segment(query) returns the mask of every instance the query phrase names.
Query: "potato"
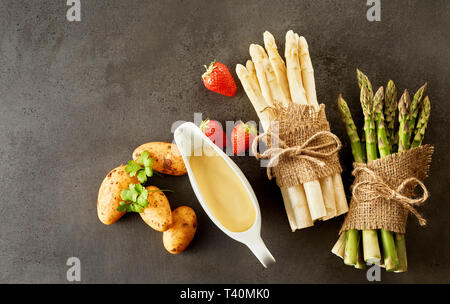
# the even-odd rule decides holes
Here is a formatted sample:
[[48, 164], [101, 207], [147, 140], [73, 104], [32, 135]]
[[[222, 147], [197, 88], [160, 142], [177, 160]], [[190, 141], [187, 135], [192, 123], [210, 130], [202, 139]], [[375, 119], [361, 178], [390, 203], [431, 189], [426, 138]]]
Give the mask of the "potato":
[[178, 254], [184, 251], [188, 246], [192, 240], [195, 234], [197, 226], [197, 220], [196, 215], [193, 209], [187, 206], [181, 206], [172, 211], [173, 220], [173, 224], [167, 231], [163, 232], [163, 243], [166, 250], [173, 254]]
[[160, 189], [155, 186], [150, 186], [145, 189], [149, 191], [147, 199], [149, 203], [140, 215], [144, 222], [154, 229], [161, 232], [166, 231], [172, 224], [172, 214], [170, 205], [168, 200], [165, 195], [162, 191], [154, 191]]
[[139, 157], [143, 151], [147, 151], [153, 160], [152, 170], [165, 174], [178, 176], [179, 175], [183, 175], [187, 173], [186, 168], [181, 155], [176, 145], [171, 143], [163, 142], [150, 142], [142, 145], [135, 149], [133, 153], [133, 160], [137, 162]]
[[117, 208], [122, 200], [120, 194], [123, 189], [128, 189], [130, 183], [137, 184], [139, 183], [136, 177], [130, 177], [128, 173], [125, 170], [125, 165], [122, 165], [109, 172], [101, 184], [98, 195], [97, 208], [98, 216], [101, 222], [107, 225], [113, 224], [126, 213], [117, 211]]

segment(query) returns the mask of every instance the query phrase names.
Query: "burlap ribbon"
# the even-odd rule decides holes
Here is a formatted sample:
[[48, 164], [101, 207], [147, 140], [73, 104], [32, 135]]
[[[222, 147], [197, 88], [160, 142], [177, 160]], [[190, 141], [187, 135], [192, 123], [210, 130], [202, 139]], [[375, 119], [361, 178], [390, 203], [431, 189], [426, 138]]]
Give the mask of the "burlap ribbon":
[[[392, 154], [385, 158], [373, 161], [368, 164], [355, 163], [353, 173], [355, 179], [352, 189], [352, 198], [349, 211], [340, 232], [351, 229], [365, 230], [370, 229], [383, 229], [400, 233], [405, 233], [408, 214], [412, 213], [418, 220], [420, 225], [425, 225], [426, 221], [417, 211], [414, 207], [422, 204], [429, 198], [429, 193], [422, 181], [427, 177], [434, 147], [426, 145], [403, 152]], [[420, 197], [415, 196], [416, 188], [420, 188], [422, 192]]]
[[[314, 134], [302, 144], [290, 147], [285, 142], [280, 139], [276, 133], [270, 132], [272, 133], [267, 132], [259, 135], [255, 138], [252, 144], [252, 151], [257, 159], [269, 159], [267, 166], [267, 175], [270, 181], [272, 178], [272, 168], [278, 164], [281, 156], [301, 158], [314, 163], [321, 167], [326, 165], [324, 159], [331, 156], [336, 153], [341, 149], [341, 143], [338, 137], [329, 131], [321, 131]], [[257, 146], [260, 139], [266, 142], [268, 136], [278, 142], [279, 147], [272, 147], [267, 149], [261, 154], [257, 152]], [[327, 137], [330, 138], [334, 141], [318, 145], [312, 145], [311, 143], [315, 140], [321, 138]], [[323, 148], [329, 147], [334, 145], [334, 148], [327, 152], [322, 152]]]
[[[395, 190], [379, 176], [375, 174], [375, 172], [365, 167], [356, 167], [352, 173], [354, 176], [358, 176], [362, 170], [371, 176], [372, 180], [363, 181], [356, 183], [353, 187], [352, 195], [356, 202], [360, 202], [364, 200], [364, 196], [372, 196], [374, 200], [381, 198], [401, 205], [405, 209], [414, 214], [418, 220], [421, 226], [426, 225], [426, 220], [414, 209], [413, 205], [420, 205], [426, 201], [429, 195], [426, 187], [421, 181], [414, 177], [405, 179]], [[416, 198], [410, 197], [401, 193], [408, 187], [415, 187], [417, 184], [423, 191], [422, 197]]]
[[[267, 173], [269, 180], [275, 175], [278, 186], [283, 187], [289, 187], [296, 186], [303, 183], [342, 172], [337, 152], [341, 149], [341, 144], [339, 138], [331, 132], [329, 126], [325, 113], [325, 106], [321, 104], [319, 110], [308, 105], [291, 104], [287, 106], [277, 105], [269, 109], [274, 113], [274, 119], [271, 123], [266, 133], [260, 135], [253, 141], [252, 148], [253, 153], [258, 159], [262, 158], [269, 159], [267, 166]], [[257, 153], [257, 146], [260, 139], [267, 145], [268, 149], [261, 154]]]

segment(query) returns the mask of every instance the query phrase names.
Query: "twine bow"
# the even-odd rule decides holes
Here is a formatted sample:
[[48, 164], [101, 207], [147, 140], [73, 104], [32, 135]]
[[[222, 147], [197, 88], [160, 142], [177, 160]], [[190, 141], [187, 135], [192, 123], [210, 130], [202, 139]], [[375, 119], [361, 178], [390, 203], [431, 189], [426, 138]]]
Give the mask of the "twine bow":
[[[363, 195], [373, 195], [373, 199], [382, 198], [395, 202], [416, 216], [421, 226], [426, 225], [426, 221], [416, 210], [413, 206], [421, 205], [423, 203], [428, 199], [429, 195], [428, 191], [424, 184], [418, 179], [414, 177], [404, 179], [398, 187], [394, 189], [372, 170], [366, 167], [356, 167], [352, 173], [355, 177], [362, 172], [369, 174], [373, 179], [369, 181], [362, 181], [355, 184], [352, 191], [353, 197], [356, 201], [361, 202], [365, 200]], [[416, 187], [418, 185], [422, 189], [423, 193], [422, 197], [416, 198], [412, 198], [402, 194], [403, 190], [408, 186], [412, 186]]]
[[[321, 131], [314, 134], [306, 141], [300, 145], [290, 147], [273, 132], [269, 131], [268, 132], [258, 135], [254, 140], [252, 144], [252, 151], [257, 159], [269, 159], [269, 162], [267, 166], [267, 175], [270, 181], [272, 178], [272, 173], [271, 168], [276, 165], [281, 156], [285, 155], [304, 159], [314, 163], [321, 167], [325, 167], [325, 162], [319, 158], [326, 158], [338, 152], [341, 148], [341, 143], [338, 137], [329, 131]], [[257, 151], [258, 141], [265, 139], [266, 143], [268, 136], [277, 140], [279, 147], [269, 148], [261, 154]], [[334, 141], [324, 144], [312, 146], [310, 142], [320, 137], [329, 137]], [[321, 149], [335, 144], [335, 148], [328, 152], [322, 152]]]

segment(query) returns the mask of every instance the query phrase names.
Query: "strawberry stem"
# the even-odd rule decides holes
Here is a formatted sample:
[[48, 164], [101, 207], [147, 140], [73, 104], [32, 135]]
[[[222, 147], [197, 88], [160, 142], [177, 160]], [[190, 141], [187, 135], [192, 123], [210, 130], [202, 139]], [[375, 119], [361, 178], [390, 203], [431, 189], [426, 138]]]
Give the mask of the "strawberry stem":
[[257, 134], [257, 130], [255, 126], [253, 124], [249, 124], [245, 123], [240, 120], [238, 123], [242, 128], [245, 132], [250, 134], [255, 135]]
[[208, 118], [203, 121], [202, 122], [200, 126], [200, 128], [204, 133], [206, 125], [209, 123], [210, 119]]
[[215, 68], [214, 64], [216, 63], [215, 59], [214, 61], [212, 61], [208, 67], [205, 64], [204, 66], [206, 70], [206, 71], [202, 76], [203, 80], [204, 79], [210, 75]]

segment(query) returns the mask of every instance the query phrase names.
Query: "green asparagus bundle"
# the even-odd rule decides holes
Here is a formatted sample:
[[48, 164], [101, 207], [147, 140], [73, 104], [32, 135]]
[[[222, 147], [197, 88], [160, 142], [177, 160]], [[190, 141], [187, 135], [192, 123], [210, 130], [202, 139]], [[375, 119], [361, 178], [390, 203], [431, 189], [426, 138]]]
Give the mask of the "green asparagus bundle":
[[[397, 88], [391, 79], [386, 86], [386, 92], [381, 86], [374, 95], [372, 85], [367, 76], [357, 69], [357, 78], [360, 89], [360, 99], [364, 117], [364, 131], [361, 140], [358, 135], [358, 131], [346, 102], [340, 94], [338, 98], [338, 108], [349, 138], [354, 161], [360, 163], [371, 162], [379, 157], [383, 158], [392, 153], [408, 150], [411, 147], [416, 147], [422, 144], [430, 113], [430, 101], [427, 95], [427, 83], [423, 85], [414, 96], [412, 102], [406, 89], [397, 103]], [[333, 253], [341, 257], [346, 265], [351, 265], [359, 269], [364, 268], [364, 261], [368, 264], [380, 264], [388, 271], [402, 272], [407, 270], [406, 242], [404, 234], [395, 233], [383, 229], [358, 231], [354, 229], [343, 232], [332, 250]], [[396, 113], [397, 107], [399, 111], [398, 118], [398, 131], [396, 131]], [[382, 256], [380, 252], [380, 243], [382, 250]]]

